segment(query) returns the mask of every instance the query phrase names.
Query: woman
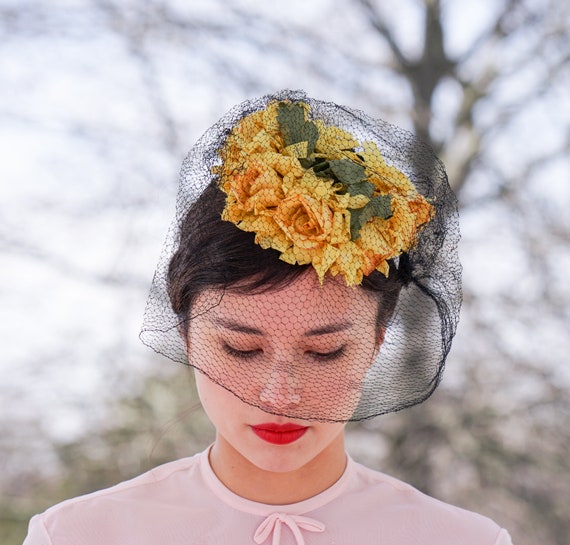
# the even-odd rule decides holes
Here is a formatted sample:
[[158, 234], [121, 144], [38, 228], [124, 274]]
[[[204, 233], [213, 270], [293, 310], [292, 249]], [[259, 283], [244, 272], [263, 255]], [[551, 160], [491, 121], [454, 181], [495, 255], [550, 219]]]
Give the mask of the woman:
[[308, 98], [303, 93], [287, 91], [239, 105], [206, 133], [189, 154], [182, 168], [177, 213], [152, 284], [141, 340], [157, 351], [194, 368], [201, 403], [216, 429], [216, 441], [207, 451], [160, 467], [112, 488], [64, 502], [33, 518], [25, 545], [150, 544], [368, 544], [510, 544], [509, 534], [488, 519], [438, 501], [393, 478], [368, 469], [349, 459], [344, 448], [345, 423], [398, 410], [424, 401], [437, 386], [455, 329], [460, 305], [460, 267], [457, 260], [457, 208], [442, 166], [431, 151], [405, 132], [353, 110]]

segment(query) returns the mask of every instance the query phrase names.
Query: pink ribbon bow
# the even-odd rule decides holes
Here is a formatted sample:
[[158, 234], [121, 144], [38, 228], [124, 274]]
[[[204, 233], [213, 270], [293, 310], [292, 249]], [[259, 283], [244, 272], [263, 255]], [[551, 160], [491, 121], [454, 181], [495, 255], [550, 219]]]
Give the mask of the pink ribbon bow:
[[264, 520], [257, 529], [254, 535], [254, 542], [259, 545], [266, 541], [273, 532], [272, 545], [280, 545], [281, 535], [281, 529], [284, 524], [289, 527], [295, 538], [297, 545], [306, 545], [300, 529], [315, 532], [322, 532], [325, 528], [324, 524], [316, 520], [306, 517], [295, 515], [290, 515], [283, 513], [273, 513]]

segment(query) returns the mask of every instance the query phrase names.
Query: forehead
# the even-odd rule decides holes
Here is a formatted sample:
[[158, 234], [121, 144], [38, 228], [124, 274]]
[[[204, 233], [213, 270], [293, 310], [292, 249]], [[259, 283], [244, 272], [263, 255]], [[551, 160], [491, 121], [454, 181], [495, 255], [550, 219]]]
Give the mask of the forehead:
[[351, 323], [356, 327], [375, 320], [377, 303], [373, 295], [358, 287], [347, 287], [342, 280], [326, 278], [321, 286], [316, 276], [311, 270], [285, 287], [260, 293], [247, 294], [229, 290], [221, 297], [217, 292], [206, 292], [201, 295], [202, 303], [208, 304], [207, 299], [212, 299], [213, 306], [207, 313], [207, 318], [237, 321], [269, 331], [286, 328], [290, 331], [304, 331], [322, 328], [332, 324]]

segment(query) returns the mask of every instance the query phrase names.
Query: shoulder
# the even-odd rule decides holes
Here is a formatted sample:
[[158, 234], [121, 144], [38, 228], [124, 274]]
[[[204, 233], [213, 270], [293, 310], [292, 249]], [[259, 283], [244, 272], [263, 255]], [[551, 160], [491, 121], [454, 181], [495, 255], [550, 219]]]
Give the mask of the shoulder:
[[474, 512], [449, 504], [427, 495], [405, 482], [380, 472], [373, 470], [354, 462], [352, 485], [348, 493], [352, 502], [376, 521], [381, 521], [382, 527], [395, 534], [404, 533], [420, 542], [444, 544], [461, 542], [466, 545], [509, 545], [510, 539], [507, 532], [489, 518]]
[[64, 501], [48, 509], [45, 514], [50, 514], [74, 506], [106, 500], [112, 501], [124, 497], [136, 497], [140, 494], [146, 495], [149, 488], [155, 489], [176, 487], [176, 483], [182, 480], [186, 482], [192, 479], [195, 472], [199, 470], [199, 461], [201, 454], [173, 461], [156, 467], [140, 475], [107, 488]]
[[[127, 544], [134, 543], [133, 539], [138, 531], [145, 531], [146, 522], [156, 527], [157, 520], [168, 520], [173, 510], [177, 510], [183, 502], [188, 502], [188, 498], [197, 495], [195, 489], [200, 487], [200, 458], [202, 454], [178, 460], [157, 467], [132, 479], [120, 483], [111, 487], [64, 501], [33, 517], [30, 523], [29, 533], [24, 545], [48, 544], [119, 543]], [[126, 533], [117, 541], [107, 541], [110, 535], [117, 536]]]

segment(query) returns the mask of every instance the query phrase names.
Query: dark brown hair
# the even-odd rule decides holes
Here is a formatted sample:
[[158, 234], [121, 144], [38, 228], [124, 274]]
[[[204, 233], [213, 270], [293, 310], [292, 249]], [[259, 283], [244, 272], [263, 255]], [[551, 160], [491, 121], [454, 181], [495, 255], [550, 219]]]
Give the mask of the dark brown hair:
[[[232, 290], [242, 293], [258, 293], [278, 289], [292, 282], [303, 274], [312, 265], [291, 265], [279, 259], [279, 252], [272, 249], [263, 249], [254, 242], [254, 233], [242, 231], [232, 223], [221, 219], [221, 214], [225, 204], [225, 195], [213, 181], [192, 205], [181, 222], [179, 246], [169, 263], [168, 274], [168, 293], [172, 308], [184, 324], [191, 318], [197, 296], [208, 289]], [[400, 257], [398, 270], [391, 262], [388, 278], [376, 271], [365, 277], [360, 287], [375, 294], [379, 302], [377, 320], [378, 328], [384, 328], [393, 313], [401, 287], [405, 282], [404, 274], [406, 255]]]

